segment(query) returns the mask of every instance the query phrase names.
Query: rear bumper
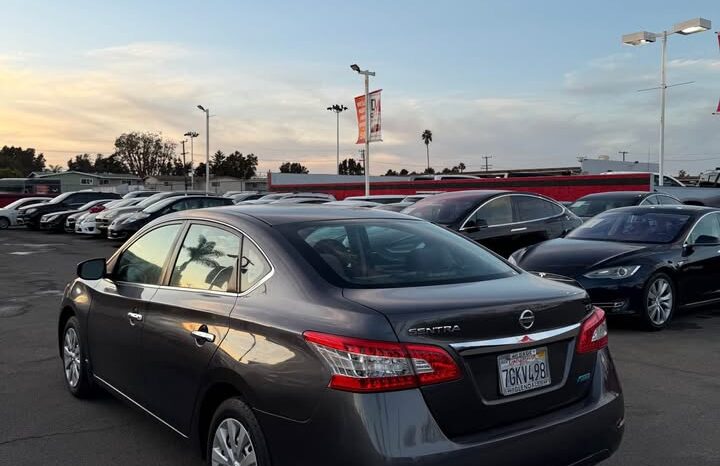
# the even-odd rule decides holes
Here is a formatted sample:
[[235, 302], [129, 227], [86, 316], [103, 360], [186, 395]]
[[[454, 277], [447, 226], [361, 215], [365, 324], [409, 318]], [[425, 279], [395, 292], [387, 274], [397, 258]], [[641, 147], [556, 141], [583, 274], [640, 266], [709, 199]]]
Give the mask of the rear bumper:
[[410, 390], [377, 394], [352, 394], [329, 390], [312, 418], [306, 422], [296, 422], [261, 412], [257, 413], [261, 426], [267, 435], [274, 466], [322, 465], [367, 466], [476, 466], [483, 463], [498, 466], [574, 466], [595, 464], [611, 455], [619, 447], [624, 431], [624, 406], [622, 393], [609, 352], [604, 350], [599, 352], [590, 395], [582, 401], [544, 415], [518, 423], [488, 430], [462, 438], [449, 439], [438, 426], [428, 408], [420, 391]]

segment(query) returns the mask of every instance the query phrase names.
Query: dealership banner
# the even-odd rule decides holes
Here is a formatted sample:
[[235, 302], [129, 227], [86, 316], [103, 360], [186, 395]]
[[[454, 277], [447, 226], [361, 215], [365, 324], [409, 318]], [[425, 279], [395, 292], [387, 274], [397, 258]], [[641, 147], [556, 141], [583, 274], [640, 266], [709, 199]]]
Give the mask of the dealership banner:
[[[381, 112], [381, 90], [377, 90], [369, 93], [370, 107], [370, 142], [382, 141]], [[365, 95], [362, 95], [355, 98], [356, 110], [358, 125], [358, 138], [356, 144], [365, 144], [365, 124], [366, 120]]]

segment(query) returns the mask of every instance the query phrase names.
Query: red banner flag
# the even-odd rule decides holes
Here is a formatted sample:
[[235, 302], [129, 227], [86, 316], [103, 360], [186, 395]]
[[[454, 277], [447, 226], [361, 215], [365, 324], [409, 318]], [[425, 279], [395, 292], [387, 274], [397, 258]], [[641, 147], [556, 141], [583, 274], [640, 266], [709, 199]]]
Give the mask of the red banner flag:
[[717, 115], [720, 115], [720, 102], [719, 100], [718, 105], [716, 112], [713, 114]]
[[[370, 105], [370, 142], [382, 141], [381, 110], [381, 90], [377, 90], [369, 93]], [[358, 138], [356, 144], [365, 144], [365, 120], [366, 116], [365, 99], [365, 95], [355, 97], [356, 110], [358, 125]]]

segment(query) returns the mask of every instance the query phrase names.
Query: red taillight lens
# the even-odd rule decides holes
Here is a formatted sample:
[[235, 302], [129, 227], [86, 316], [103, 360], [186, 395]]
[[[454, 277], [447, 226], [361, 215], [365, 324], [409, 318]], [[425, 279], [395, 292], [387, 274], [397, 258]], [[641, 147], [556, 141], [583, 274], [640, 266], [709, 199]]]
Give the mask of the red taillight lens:
[[356, 392], [376, 392], [406, 389], [459, 379], [460, 371], [457, 365], [447, 352], [441, 348], [433, 346], [366, 340], [308, 331], [304, 333], [305, 340], [319, 352], [332, 371], [329, 387], [335, 389]]
[[581, 330], [579, 335], [576, 349], [577, 353], [589, 353], [594, 352], [606, 347], [608, 344], [608, 331], [605, 313], [602, 309], [595, 307], [593, 313], [582, 323]]

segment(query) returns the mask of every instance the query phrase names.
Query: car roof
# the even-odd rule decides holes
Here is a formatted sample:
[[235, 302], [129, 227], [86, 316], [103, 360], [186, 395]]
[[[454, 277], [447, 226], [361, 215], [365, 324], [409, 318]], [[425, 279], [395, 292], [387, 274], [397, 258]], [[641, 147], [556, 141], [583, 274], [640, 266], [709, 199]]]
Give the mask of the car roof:
[[534, 193], [508, 190], [465, 190], [461, 191], [457, 191], [435, 194], [437, 195], [430, 196], [419, 201], [418, 204], [427, 202], [430, 203], [436, 201], [443, 201], [459, 199], [469, 199], [482, 200], [501, 195], [510, 194], [516, 194], [531, 195], [541, 197], [545, 197]]
[[269, 225], [278, 225], [291, 223], [325, 221], [345, 219], [383, 219], [421, 221], [423, 220], [393, 212], [359, 207], [340, 207], [314, 204], [284, 205], [257, 204], [255, 205], [241, 205], [214, 207], [210, 210], [203, 209], [181, 212], [176, 215], [181, 218], [186, 216], [190, 217], [201, 215], [212, 220], [213, 214], [223, 214], [224, 219], [234, 216], [240, 218], [252, 217]]
[[609, 210], [598, 215], [602, 215], [608, 213], [621, 211], [624, 212], [637, 212], [639, 213], [651, 211], [655, 211], [661, 213], [676, 213], [685, 214], [693, 216], [699, 216], [711, 212], [720, 212], [720, 209], [710, 207], [690, 205], [686, 205], [655, 205], [635, 206], [623, 207]]
[[609, 191], [611, 192], [594, 193], [583, 196], [576, 200], [601, 199], [616, 199], [639, 198], [643, 198], [648, 196], [652, 194], [661, 194], [648, 191]]

